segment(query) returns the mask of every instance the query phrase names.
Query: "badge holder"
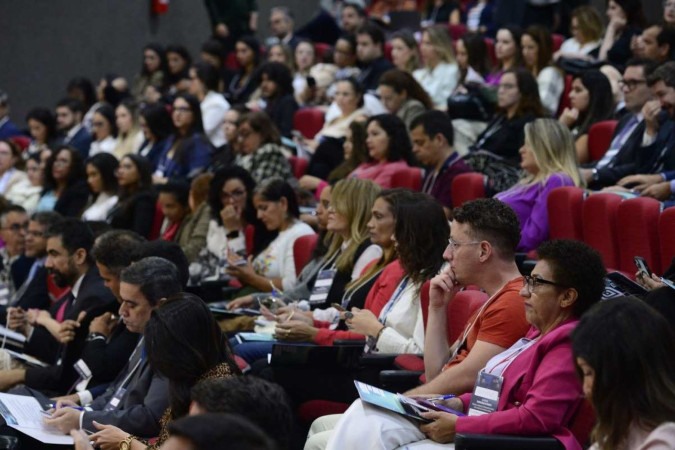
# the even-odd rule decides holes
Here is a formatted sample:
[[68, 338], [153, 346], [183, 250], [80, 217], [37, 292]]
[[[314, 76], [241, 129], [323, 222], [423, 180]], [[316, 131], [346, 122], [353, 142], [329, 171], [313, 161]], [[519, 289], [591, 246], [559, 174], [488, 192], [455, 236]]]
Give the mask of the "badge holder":
[[477, 416], [492, 413], [497, 410], [500, 395], [503, 383], [503, 377], [498, 375], [490, 374], [482, 370], [478, 375], [469, 407], [467, 416]]
[[327, 299], [335, 277], [337, 272], [335, 269], [325, 269], [320, 271], [317, 277], [309, 299], [310, 305], [315, 306], [325, 303]]

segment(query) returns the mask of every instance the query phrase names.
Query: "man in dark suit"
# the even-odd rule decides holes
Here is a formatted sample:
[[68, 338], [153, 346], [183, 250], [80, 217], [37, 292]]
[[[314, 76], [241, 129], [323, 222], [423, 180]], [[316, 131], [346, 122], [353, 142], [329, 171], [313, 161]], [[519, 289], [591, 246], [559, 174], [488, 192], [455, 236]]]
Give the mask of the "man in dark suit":
[[[81, 411], [63, 406], [86, 405], [88, 399], [72, 396], [60, 399], [57, 409], [48, 423], [66, 433], [76, 427], [95, 432], [94, 422], [113, 425], [140, 437], [155, 437], [160, 429], [159, 419], [168, 405], [168, 382], [152, 370], [144, 354], [144, 343], [142, 337], [124, 369], [104, 393], [89, 403], [85, 411]], [[182, 291], [183, 285], [180, 274], [187, 270], [187, 261], [184, 256], [176, 260], [180, 267], [164, 258], [156, 257], [146, 257], [123, 270], [120, 279], [120, 313], [128, 330], [135, 333], [142, 333], [153, 310], [158, 307], [161, 300]], [[178, 247], [175, 243], [164, 242], [165, 246]], [[172, 251], [166, 254], [176, 254]]]
[[628, 62], [623, 74], [621, 85], [624, 95], [625, 107], [628, 112], [619, 120], [609, 147], [603, 158], [590, 167], [580, 170], [591, 190], [614, 185], [624, 177], [631, 174], [638, 173], [651, 163], [659, 145], [656, 141], [660, 141], [665, 137], [659, 136], [653, 141], [644, 137], [646, 125], [644, 108], [651, 109], [659, 100], [653, 100], [653, 95], [647, 83], [647, 77], [655, 68], [655, 62], [645, 59], [633, 59]]
[[362, 85], [365, 92], [371, 92], [377, 89], [380, 76], [387, 70], [394, 68], [393, 64], [384, 58], [384, 46], [385, 38], [383, 32], [377, 27], [371, 24], [367, 24], [358, 29], [356, 36], [357, 42], [357, 57], [361, 72], [357, 79]]
[[77, 149], [85, 160], [88, 156], [92, 140], [92, 136], [83, 125], [82, 122], [85, 112], [82, 103], [78, 100], [66, 98], [58, 102], [56, 107], [57, 127], [61, 133], [63, 133], [60, 144], [69, 145]]
[[22, 134], [18, 127], [10, 120], [9, 113], [9, 97], [4, 91], [0, 90], [0, 139], [8, 139], [15, 136], [20, 136]]
[[33, 263], [33, 259], [26, 257], [24, 253], [26, 234], [28, 226], [28, 216], [24, 208], [18, 205], [9, 205], [0, 215], [0, 236], [5, 244], [0, 250], [0, 310], [4, 311], [14, 293], [24, 282]]
[[51, 304], [47, 283], [48, 273], [45, 264], [47, 255], [46, 244], [46, 233], [48, 229], [62, 219], [60, 214], [53, 212], [39, 212], [34, 214], [29, 221], [25, 239], [25, 256], [34, 260], [28, 271], [27, 277], [21, 286], [15, 292], [10, 300], [10, 306], [7, 310], [10, 317], [9, 328], [14, 329], [21, 327], [25, 318], [25, 311], [32, 309], [48, 310]]
[[[61, 287], [70, 287], [71, 291], [51, 307], [49, 311], [51, 318], [42, 317], [33, 325], [27, 324], [25, 328], [27, 339], [24, 349], [26, 353], [33, 354], [52, 363], [46, 367], [29, 367], [25, 369], [14, 369], [0, 372], [0, 390], [4, 390], [21, 383], [32, 389], [40, 390], [51, 394], [65, 393], [79, 377], [73, 365], [79, 358], [86, 340], [88, 326], [93, 318], [109, 310], [114, 310], [116, 302], [110, 291], [104, 287], [103, 282], [92, 260], [90, 252], [95, 237], [87, 224], [77, 219], [65, 219], [48, 230], [47, 238], [47, 256], [45, 267], [53, 274], [55, 283]], [[57, 327], [53, 327], [55, 319]]]

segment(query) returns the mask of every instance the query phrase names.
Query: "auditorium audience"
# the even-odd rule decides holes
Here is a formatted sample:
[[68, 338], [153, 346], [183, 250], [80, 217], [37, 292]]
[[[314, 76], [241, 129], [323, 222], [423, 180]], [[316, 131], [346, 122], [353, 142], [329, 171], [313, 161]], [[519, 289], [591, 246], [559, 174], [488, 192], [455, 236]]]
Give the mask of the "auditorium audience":
[[226, 88], [226, 97], [231, 104], [246, 103], [257, 88], [259, 84], [259, 78], [257, 73], [257, 69], [261, 62], [261, 53], [260, 44], [257, 39], [250, 36], [244, 36], [238, 39], [235, 46], [236, 60], [240, 67], [239, 71], [236, 73]]
[[167, 144], [168, 139], [173, 131], [173, 125], [171, 115], [164, 105], [159, 104], [155, 105], [149, 105], [141, 110], [139, 121], [145, 140], [138, 151], [139, 155], [144, 157], [150, 162], [152, 171], [156, 169], [160, 158]]
[[407, 72], [411, 74], [420, 67], [420, 53], [417, 42], [413, 34], [404, 30], [394, 33], [390, 39], [391, 45], [391, 61], [396, 69]]
[[102, 153], [91, 157], [87, 160], [85, 165], [88, 185], [89, 186], [90, 196], [81, 218], [86, 221], [105, 221], [110, 211], [118, 201], [118, 182], [116, 174], [119, 166], [118, 160], [112, 154], [106, 153]]
[[609, 0], [607, 3], [606, 15], [609, 20], [600, 48], [598, 58], [601, 61], [605, 61], [621, 70], [631, 56], [631, 43], [632, 39], [640, 34], [645, 24], [645, 19], [641, 0]]
[[381, 29], [374, 25], [370, 24], [365, 24], [356, 31], [356, 36], [357, 44], [356, 51], [359, 64], [361, 68], [361, 73], [357, 76], [357, 81], [362, 85], [365, 92], [376, 91], [380, 76], [386, 71], [394, 67], [384, 56], [384, 48], [385, 38]]
[[20, 191], [24, 189], [30, 184], [26, 172], [23, 170], [25, 165], [21, 149], [16, 143], [9, 139], [0, 139], [0, 194], [6, 199], [19, 204], [23, 195]]
[[445, 27], [435, 26], [423, 30], [420, 51], [423, 63], [422, 68], [415, 70], [413, 74], [418, 83], [425, 89], [431, 98], [435, 108], [443, 110], [447, 108], [447, 99], [456, 88], [459, 77], [458, 65], [456, 64], [452, 47], [452, 42]]
[[137, 153], [143, 144], [144, 138], [139, 121], [139, 113], [137, 105], [130, 99], [126, 99], [121, 101], [115, 110], [116, 121], [115, 122], [118, 133], [115, 147], [112, 152], [117, 159], [121, 159], [124, 155], [131, 153]]
[[557, 114], [560, 98], [564, 88], [564, 76], [563, 72], [552, 64], [553, 41], [550, 32], [542, 26], [534, 25], [527, 28], [522, 35], [521, 40], [521, 44], [525, 66], [529, 69], [536, 78], [539, 88], [540, 99], [542, 104], [552, 116]]
[[173, 103], [172, 119], [174, 127], [174, 133], [169, 136], [153, 176], [153, 181], [157, 184], [165, 183], [170, 179], [188, 181], [206, 169], [211, 152], [211, 146], [204, 130], [201, 108], [198, 98], [190, 94], [178, 94]]
[[225, 99], [222, 94], [218, 92], [219, 79], [219, 75], [216, 68], [205, 62], [197, 62], [188, 70], [190, 81], [188, 92], [199, 100], [204, 134], [215, 148], [227, 143], [224, 133], [223, 126], [223, 117], [230, 107], [230, 104]]
[[75, 148], [68, 146], [59, 146], [45, 163], [43, 191], [42, 195], [37, 206], [37, 211], [49, 211], [53, 210], [67, 217], [80, 217], [88, 199], [89, 193], [86, 181], [85, 167], [79, 152]]
[[574, 78], [569, 96], [570, 102], [570, 107], [565, 109], [560, 116], [559, 120], [571, 130], [575, 138], [575, 144], [577, 156], [579, 163], [586, 163], [590, 161], [588, 145], [588, 131], [595, 122], [612, 119], [614, 103], [610, 83], [607, 77], [601, 72], [597, 70], [589, 70]]
[[602, 19], [595, 7], [588, 5], [583, 5], [576, 8], [572, 11], [569, 30], [571, 36], [563, 42], [560, 48], [554, 55], [555, 60], [561, 58], [592, 60], [597, 53], [602, 41], [604, 30]]
[[408, 168], [409, 164], [413, 164], [413, 159], [410, 139], [404, 123], [396, 116], [389, 113], [370, 117], [366, 126], [367, 130], [366, 145], [368, 149], [368, 156], [367, 161], [358, 166], [349, 176], [359, 178], [372, 180], [385, 189], [393, 187], [392, 179], [395, 173]]
[[127, 229], [133, 231], [146, 238], [150, 237], [155, 211], [155, 196], [152, 190], [152, 182], [150, 162], [144, 157], [128, 153], [121, 161], [117, 173], [117, 178], [119, 187], [118, 202], [109, 212], [107, 220], [113, 228]]
[[238, 279], [243, 285], [251, 287], [262, 292], [269, 292], [273, 289], [285, 290], [293, 285], [297, 276], [293, 256], [293, 244], [297, 238], [315, 233], [310, 227], [299, 220], [299, 209], [296, 195], [292, 187], [284, 180], [273, 176], [261, 182], [255, 189], [253, 197], [253, 203], [257, 211], [257, 216], [269, 231], [278, 231], [278, 235], [266, 248], [256, 255], [249, 255], [245, 265], [234, 265], [241, 256], [232, 254], [228, 255], [227, 273], [231, 276]]
[[29, 155], [39, 154], [42, 150], [54, 150], [58, 142], [57, 133], [57, 120], [52, 112], [45, 108], [33, 108], [28, 113], [26, 117], [26, 122], [31, 139], [31, 141], [26, 151]]
[[494, 86], [498, 86], [502, 76], [507, 70], [514, 70], [522, 66], [522, 59], [521, 38], [522, 32], [519, 28], [512, 26], [504, 26], [499, 29], [496, 35], [496, 39], [494, 44], [494, 48], [497, 65], [492, 72], [486, 78], [486, 84]]
[[409, 128], [413, 120], [422, 113], [434, 107], [430, 97], [426, 91], [410, 73], [397, 69], [393, 69], [384, 73], [379, 80], [378, 94], [383, 105], [389, 113], [397, 115], [404, 123], [407, 129]]
[[92, 118], [92, 133], [93, 139], [87, 156], [93, 156], [100, 153], [112, 153], [117, 145], [117, 128], [114, 108], [108, 104], [104, 104], [97, 109]]
[[88, 155], [92, 141], [92, 136], [84, 125], [83, 120], [85, 112], [82, 103], [77, 100], [67, 98], [58, 102], [56, 106], [56, 115], [57, 129], [62, 135], [59, 142], [64, 145], [69, 145], [77, 149], [80, 153], [81, 159], [85, 159]]
[[261, 81], [260, 85], [262, 98], [266, 101], [266, 105], [264, 109], [280, 133], [282, 137], [290, 138], [293, 127], [293, 118], [295, 113], [298, 109], [298, 104], [293, 93], [293, 81], [291, 72], [283, 63], [267, 62], [261, 66], [260, 71]]
[[[675, 350], [672, 324], [667, 322], [662, 315], [635, 297], [624, 297], [601, 303], [590, 310], [582, 319], [572, 335], [572, 345], [579, 373], [583, 378], [583, 393], [593, 404], [596, 416], [596, 423], [592, 437], [594, 443], [591, 450], [599, 450], [622, 448], [651, 448], [672, 449], [675, 441], [675, 388], [672, 381], [672, 374], [675, 369], [671, 355]], [[633, 370], [620, 370], [630, 360]], [[649, 332], [637, 332], [638, 327]], [[610, 335], [600, 330], [612, 330]], [[618, 390], [622, 393], [619, 398], [615, 394]]]
[[528, 252], [535, 249], [548, 238], [549, 227], [547, 202], [550, 192], [557, 187], [566, 186], [583, 186], [576, 162], [576, 155], [571, 134], [564, 126], [553, 119], [538, 119], [525, 125], [524, 130], [525, 137], [524, 144], [519, 151], [521, 158], [520, 167], [526, 172], [519, 183], [507, 190], [497, 194], [496, 198], [510, 206], [518, 214], [521, 230], [521, 238], [517, 250], [521, 252]]
[[239, 151], [241, 144], [239, 141], [237, 131], [238, 121], [243, 114], [251, 111], [245, 105], [233, 105], [224, 115], [223, 127], [226, 140], [226, 144], [214, 149], [211, 157], [211, 161], [208, 170], [214, 173], [221, 169], [232, 165]]
[[192, 64], [192, 58], [187, 48], [180, 44], [171, 44], [166, 47], [167, 69], [167, 78], [166, 82], [169, 95], [174, 95], [188, 91], [190, 83], [189, 69]]
[[17, 126], [12, 121], [9, 115], [10, 110], [10, 106], [9, 97], [6, 92], [0, 90], [0, 139], [5, 139], [20, 135], [22, 134]]
[[143, 60], [140, 72], [134, 78], [131, 89], [131, 94], [137, 102], [142, 102], [145, 91], [148, 86], [164, 87], [168, 81], [168, 68], [165, 50], [162, 46], [156, 43], [148, 43], [143, 50]]

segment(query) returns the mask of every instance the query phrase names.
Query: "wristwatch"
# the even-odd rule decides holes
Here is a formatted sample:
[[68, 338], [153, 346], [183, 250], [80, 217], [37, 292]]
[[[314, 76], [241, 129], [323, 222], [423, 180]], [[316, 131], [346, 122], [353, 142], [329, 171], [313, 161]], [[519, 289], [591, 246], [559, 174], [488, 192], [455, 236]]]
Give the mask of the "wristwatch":
[[119, 446], [119, 450], [130, 450], [131, 448], [131, 441], [135, 439], [134, 435], [129, 435], [129, 436], [122, 441], [121, 441]]
[[101, 333], [97, 332], [93, 332], [89, 334], [86, 340], [88, 342], [101, 339], [101, 340], [105, 340], [107, 339], [105, 335]]

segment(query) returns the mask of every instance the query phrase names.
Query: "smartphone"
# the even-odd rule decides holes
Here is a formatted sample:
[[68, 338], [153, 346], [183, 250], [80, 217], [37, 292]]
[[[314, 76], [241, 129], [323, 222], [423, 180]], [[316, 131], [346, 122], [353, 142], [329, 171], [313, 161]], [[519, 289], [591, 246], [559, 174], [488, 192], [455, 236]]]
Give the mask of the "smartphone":
[[652, 272], [651, 271], [648, 266], [646, 261], [643, 257], [637, 256], [635, 256], [634, 259], [635, 264], [638, 270], [645, 273], [647, 276], [651, 277]]

